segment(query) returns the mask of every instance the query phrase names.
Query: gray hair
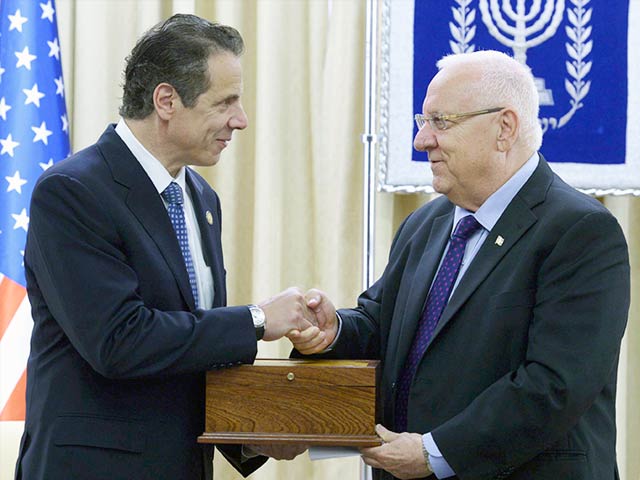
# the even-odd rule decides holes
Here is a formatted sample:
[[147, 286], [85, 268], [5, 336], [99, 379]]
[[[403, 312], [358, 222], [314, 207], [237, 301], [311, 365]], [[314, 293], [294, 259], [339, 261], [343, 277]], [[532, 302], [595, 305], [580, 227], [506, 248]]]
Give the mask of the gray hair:
[[440, 59], [437, 63], [438, 70], [451, 67], [463, 68], [469, 70], [473, 70], [479, 80], [470, 85], [470, 89], [467, 93], [478, 102], [479, 108], [485, 108], [501, 106], [512, 108], [517, 114], [520, 120], [520, 140], [522, 144], [537, 151], [542, 143], [542, 130], [538, 119], [539, 111], [539, 97], [532, 73], [529, 67], [521, 63], [504, 53], [490, 50], [467, 53], [448, 55]]

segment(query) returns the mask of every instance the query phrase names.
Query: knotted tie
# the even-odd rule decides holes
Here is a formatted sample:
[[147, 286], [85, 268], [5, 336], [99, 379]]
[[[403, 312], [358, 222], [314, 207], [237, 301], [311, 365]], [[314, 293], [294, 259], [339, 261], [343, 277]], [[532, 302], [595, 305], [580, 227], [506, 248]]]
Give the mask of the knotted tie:
[[185, 219], [183, 204], [183, 192], [179, 185], [175, 182], [171, 182], [161, 195], [168, 204], [168, 214], [176, 234], [184, 260], [196, 307], [198, 304], [198, 293], [196, 276], [189, 246], [188, 234]]
[[473, 216], [467, 215], [460, 220], [449, 243], [449, 247], [428, 296], [425, 309], [419, 323], [417, 331], [399, 380], [396, 399], [396, 431], [401, 432], [406, 431], [407, 421], [408, 395], [412, 379], [431, 339], [438, 322], [447, 303], [459, 272], [468, 238], [476, 231], [482, 227]]

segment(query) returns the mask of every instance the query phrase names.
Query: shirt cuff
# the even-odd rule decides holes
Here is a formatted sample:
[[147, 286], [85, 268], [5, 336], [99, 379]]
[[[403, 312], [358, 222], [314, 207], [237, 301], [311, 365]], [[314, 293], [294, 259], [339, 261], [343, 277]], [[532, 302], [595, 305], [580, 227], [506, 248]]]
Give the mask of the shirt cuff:
[[342, 327], [342, 320], [340, 316], [336, 310], [336, 314], [338, 325], [338, 330], [334, 339], [332, 343], [325, 349], [320, 353], [326, 353], [331, 351], [334, 347], [338, 340], [341, 333]]
[[425, 448], [429, 455], [429, 462], [434, 473], [438, 479], [443, 479], [451, 477], [455, 475], [455, 473], [443, 456], [433, 438], [430, 432], [423, 435], [422, 439]]

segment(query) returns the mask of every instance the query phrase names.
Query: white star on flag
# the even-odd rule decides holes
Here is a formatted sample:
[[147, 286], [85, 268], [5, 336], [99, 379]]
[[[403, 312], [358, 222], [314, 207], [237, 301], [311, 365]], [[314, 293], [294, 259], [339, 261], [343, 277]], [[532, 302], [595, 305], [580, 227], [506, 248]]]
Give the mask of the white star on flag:
[[23, 228], [25, 232], [28, 230], [29, 218], [26, 212], [26, 210], [24, 207], [20, 213], [21, 214], [11, 214], [11, 215], [15, 221], [14, 230], [19, 228]]
[[17, 30], [22, 33], [22, 28], [23, 24], [27, 22], [28, 18], [22, 16], [19, 8], [14, 15], [8, 15], [11, 24], [8, 31]]
[[6, 192], [16, 191], [20, 194], [22, 194], [22, 186], [27, 183], [27, 180], [22, 179], [20, 176], [19, 171], [16, 171], [13, 176], [7, 176], [4, 178], [8, 181], [9, 185]]
[[42, 8], [42, 14], [41, 19], [48, 19], [52, 24], [53, 20], [53, 17], [55, 10], [54, 10], [50, 0], [49, 0], [47, 4], [44, 4], [40, 3], [40, 7]]
[[51, 130], [47, 130], [45, 121], [43, 121], [39, 127], [32, 126], [31, 128], [35, 134], [33, 140], [34, 143], [38, 141], [42, 141], [46, 145], [48, 145], [48, 137], [53, 134]]
[[67, 116], [66, 114], [60, 117], [62, 122], [62, 130], [65, 132], [69, 131], [68, 130], [68, 123]]
[[6, 121], [6, 115], [9, 110], [11, 110], [12, 107], [6, 103], [5, 97], [0, 98], [0, 115], [2, 119]]
[[54, 78], [54, 81], [56, 85], [56, 94], [61, 95], [59, 96], [64, 97], [64, 85], [62, 77], [58, 77], [60, 78]]
[[[64, 39], [58, 35], [56, 0], [0, 0], [0, 338], [0, 426], [7, 421], [24, 421], [26, 380], [25, 369], [28, 357], [31, 320], [25, 286], [24, 247], [30, 222], [29, 206], [34, 187], [42, 173], [70, 154], [69, 135], [61, 130], [61, 116], [66, 114], [61, 58], [64, 54]], [[10, 337], [5, 332], [15, 332]]]
[[36, 82], [31, 89], [22, 89], [23, 92], [27, 97], [24, 104], [27, 105], [31, 103], [35, 104], [38, 107], [40, 107], [40, 99], [46, 95], [38, 91], [38, 86]]
[[0, 153], [0, 155], [7, 153], [12, 157], [14, 156], [14, 149], [21, 143], [13, 141], [11, 133], [10, 135], [9, 133], [6, 139], [0, 139], [0, 143], [2, 146]]
[[48, 44], [50, 49], [49, 56], [49, 57], [53, 56], [57, 59], [59, 59], [59, 55], [60, 49], [57, 38], [55, 38], [53, 42], [47, 41], [47, 45]]
[[53, 166], [53, 162], [54, 163], [52, 158], [51, 157], [47, 163], [45, 163], [39, 162], [39, 165], [42, 170], [45, 171], [52, 166]]
[[16, 64], [16, 68], [24, 66], [27, 70], [31, 70], [31, 62], [38, 57], [30, 54], [28, 46], [25, 46], [22, 52], [15, 52], [15, 56], [18, 58], [18, 62]]

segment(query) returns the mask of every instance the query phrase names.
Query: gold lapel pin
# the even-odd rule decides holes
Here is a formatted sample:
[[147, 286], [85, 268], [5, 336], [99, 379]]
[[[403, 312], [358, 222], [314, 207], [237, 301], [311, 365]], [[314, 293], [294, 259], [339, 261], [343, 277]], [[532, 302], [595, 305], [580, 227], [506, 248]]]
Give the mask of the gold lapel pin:
[[209, 225], [212, 225], [213, 223], [213, 218], [212, 214], [208, 209], [205, 214], [206, 218], [207, 221]]
[[502, 246], [504, 242], [504, 238], [502, 236], [498, 235], [495, 241], [495, 244], [498, 246]]

